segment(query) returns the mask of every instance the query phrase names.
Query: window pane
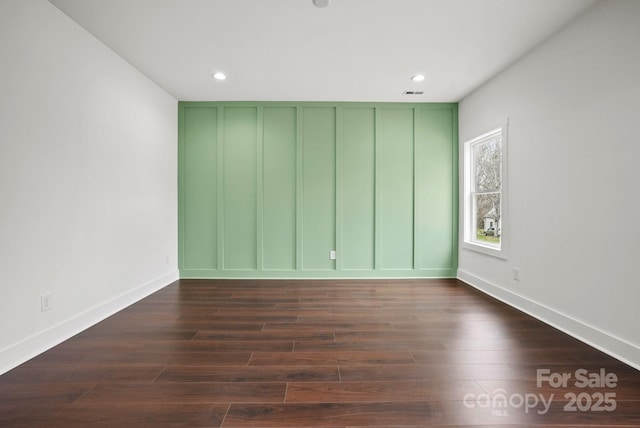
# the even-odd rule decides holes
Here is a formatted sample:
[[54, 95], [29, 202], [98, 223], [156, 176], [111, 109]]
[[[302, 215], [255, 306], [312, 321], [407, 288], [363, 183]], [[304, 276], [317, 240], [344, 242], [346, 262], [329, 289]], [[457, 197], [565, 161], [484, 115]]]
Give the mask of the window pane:
[[501, 193], [489, 193], [485, 194], [474, 195], [474, 203], [476, 216], [475, 220], [476, 240], [485, 243], [493, 244], [499, 246], [501, 238]]
[[475, 183], [475, 191], [479, 192], [497, 190], [501, 189], [501, 136], [496, 136], [488, 140], [473, 145], [473, 153], [472, 151]]

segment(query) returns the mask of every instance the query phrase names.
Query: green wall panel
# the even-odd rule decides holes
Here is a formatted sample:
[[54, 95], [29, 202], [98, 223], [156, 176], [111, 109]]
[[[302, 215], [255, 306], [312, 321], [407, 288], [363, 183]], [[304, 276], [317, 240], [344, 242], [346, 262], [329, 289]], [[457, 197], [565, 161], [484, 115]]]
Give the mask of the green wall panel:
[[397, 269], [404, 270], [413, 269], [414, 229], [413, 219], [414, 213], [413, 199], [414, 195], [413, 168], [414, 164], [414, 113], [412, 108], [396, 108], [394, 109], [380, 109], [377, 146], [377, 156], [378, 174], [377, 178], [378, 188], [381, 254], [380, 255], [380, 265], [382, 269]]
[[341, 205], [342, 235], [342, 245], [339, 253], [342, 261], [342, 268], [346, 270], [371, 270], [375, 268], [375, 115], [375, 108], [342, 108], [341, 159], [342, 201]]
[[257, 269], [257, 132], [257, 109], [249, 107], [224, 108], [224, 185], [224, 268], [232, 270], [248, 270]]
[[[226, 102], [179, 102], [179, 266], [182, 278], [292, 278], [455, 277], [457, 264], [457, 104]], [[337, 250], [337, 260], [329, 259], [330, 250]]]
[[416, 117], [416, 164], [421, 166], [416, 171], [416, 191], [421, 197], [416, 199], [418, 203], [416, 228], [421, 232], [417, 234], [420, 252], [419, 268], [424, 269], [441, 268], [451, 266], [453, 262], [456, 238], [453, 230], [458, 227], [454, 217], [455, 213], [454, 209], [455, 203], [451, 199], [455, 192], [454, 176], [450, 165], [457, 160], [457, 151], [450, 143], [453, 138], [453, 115], [451, 110], [417, 110]]
[[335, 261], [329, 258], [330, 251], [335, 249], [335, 229], [336, 225], [335, 212], [335, 108], [327, 107], [308, 107], [303, 109], [303, 233], [302, 237], [303, 245], [303, 253], [302, 262], [304, 270], [332, 270], [335, 266]]
[[297, 154], [296, 147], [297, 125], [296, 109], [292, 107], [265, 107], [264, 111], [263, 130], [263, 268], [267, 270], [294, 270], [296, 266], [296, 162]]
[[185, 269], [217, 269], [217, 170], [216, 166], [217, 150], [217, 108], [207, 108], [195, 107], [185, 109], [183, 118], [184, 134], [184, 141], [181, 159], [185, 167], [181, 168], [184, 185], [181, 194], [182, 205], [184, 208], [181, 232], [182, 254], [182, 264]]

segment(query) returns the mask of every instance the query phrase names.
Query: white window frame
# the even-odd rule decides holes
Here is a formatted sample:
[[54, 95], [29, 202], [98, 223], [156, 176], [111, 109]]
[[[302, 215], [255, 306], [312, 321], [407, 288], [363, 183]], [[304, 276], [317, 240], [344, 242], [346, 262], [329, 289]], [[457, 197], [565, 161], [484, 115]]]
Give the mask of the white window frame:
[[[501, 125], [472, 139], [465, 142], [463, 146], [463, 232], [462, 248], [467, 249], [502, 259], [507, 259], [507, 239], [509, 232], [508, 228], [507, 195], [507, 174], [508, 118]], [[495, 137], [497, 135], [501, 135], [501, 175], [500, 204], [501, 208], [500, 219], [500, 245], [498, 246], [476, 240], [475, 217], [474, 178], [472, 159], [472, 146]]]

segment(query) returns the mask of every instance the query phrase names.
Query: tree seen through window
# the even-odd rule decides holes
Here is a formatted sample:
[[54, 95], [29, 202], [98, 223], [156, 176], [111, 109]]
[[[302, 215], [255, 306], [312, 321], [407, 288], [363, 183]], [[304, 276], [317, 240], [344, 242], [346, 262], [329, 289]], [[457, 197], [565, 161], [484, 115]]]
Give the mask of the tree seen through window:
[[502, 150], [501, 134], [495, 134], [489, 138], [472, 144], [473, 189], [472, 194], [475, 217], [474, 221], [475, 239], [484, 242], [500, 246], [502, 232], [501, 227]]

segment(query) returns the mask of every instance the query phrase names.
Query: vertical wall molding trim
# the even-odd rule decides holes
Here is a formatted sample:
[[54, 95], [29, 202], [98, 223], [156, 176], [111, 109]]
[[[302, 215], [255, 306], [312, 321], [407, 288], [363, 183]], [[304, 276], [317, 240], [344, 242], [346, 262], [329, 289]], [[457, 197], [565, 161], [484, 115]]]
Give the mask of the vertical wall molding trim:
[[304, 175], [303, 166], [304, 153], [303, 138], [303, 122], [302, 107], [296, 105], [296, 193], [296, 246], [295, 250], [296, 258], [296, 271], [301, 271], [303, 266], [303, 232], [303, 204], [304, 192], [302, 184]]
[[380, 214], [381, 206], [381, 199], [379, 191], [380, 178], [379, 174], [380, 168], [379, 141], [380, 129], [380, 107], [374, 107], [374, 270], [377, 272], [381, 271], [381, 249], [382, 245], [381, 240], [381, 218]]
[[[178, 144], [178, 175], [177, 179], [178, 183], [178, 235], [177, 239], [178, 245], [177, 258], [178, 266], [185, 266], [185, 260], [183, 259], [185, 251], [185, 221], [179, 221], [185, 218], [185, 161], [185, 144]], [[185, 141], [185, 109], [178, 109], [178, 141]]]
[[[459, 171], [456, 166], [451, 173], [452, 185], [457, 191], [452, 193], [451, 198], [451, 202], [456, 218], [451, 232], [453, 245], [453, 254], [452, 265], [457, 267], [459, 258], [459, 226], [460, 218], [458, 189], [460, 188], [459, 177]], [[452, 140], [458, 142], [459, 140], [459, 122], [458, 109], [451, 109], [451, 126]], [[459, 145], [457, 142], [452, 148], [452, 156], [457, 166], [459, 165]]]
[[264, 106], [257, 106], [256, 153], [256, 167], [257, 171], [256, 178], [256, 261], [256, 267], [259, 271], [264, 269], [264, 259], [263, 255], [264, 247], [264, 160], [263, 152], [264, 148]]
[[221, 202], [224, 198], [224, 107], [221, 106], [216, 108], [217, 118], [217, 138], [216, 142], [217, 146], [217, 167], [216, 165], [217, 179], [216, 183], [217, 187], [216, 192], [217, 199], [216, 204], [217, 220], [216, 224], [217, 234], [217, 269], [223, 269], [225, 261], [224, 258], [224, 208]]
[[337, 254], [337, 258], [334, 267], [336, 271], [343, 271], [343, 199], [343, 156], [342, 151], [343, 149], [342, 108], [338, 106], [335, 110], [335, 185], [334, 189], [335, 197], [335, 250]]
[[[180, 273], [183, 278], [386, 278], [456, 277], [457, 243], [449, 237], [457, 237], [457, 187], [458, 161], [450, 156], [457, 151], [457, 103], [405, 103], [252, 102], [179, 102], [179, 187]], [[209, 173], [198, 152], [208, 155], [213, 165]], [[199, 195], [216, 199], [203, 204], [193, 199]], [[336, 250], [337, 260], [329, 260], [330, 250]], [[206, 148], [207, 135], [216, 150]], [[198, 236], [198, 227], [210, 232]]]
[[417, 269], [421, 267], [418, 259], [419, 255], [419, 250], [422, 242], [421, 235], [419, 232], [420, 228], [416, 227], [416, 220], [420, 218], [421, 209], [419, 208], [422, 206], [421, 201], [417, 196], [421, 193], [422, 186], [418, 179], [417, 175], [418, 166], [417, 164], [418, 160], [416, 154], [417, 126], [417, 110], [415, 107], [413, 110], [413, 166], [413, 224], [413, 241], [412, 245], [413, 251], [412, 264], [412, 268]]

